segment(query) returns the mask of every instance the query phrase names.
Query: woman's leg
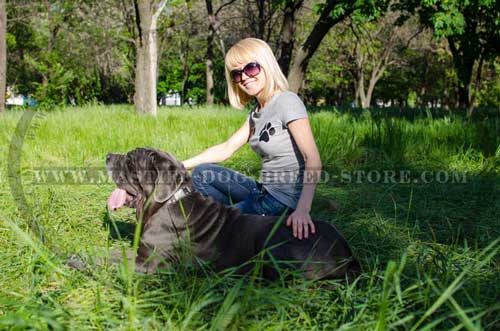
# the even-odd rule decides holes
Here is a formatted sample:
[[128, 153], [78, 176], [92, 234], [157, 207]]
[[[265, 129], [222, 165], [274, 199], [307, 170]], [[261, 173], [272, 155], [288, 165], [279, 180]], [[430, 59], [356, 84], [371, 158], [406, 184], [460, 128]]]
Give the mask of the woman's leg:
[[213, 164], [203, 164], [194, 168], [192, 172], [192, 179], [195, 190], [207, 196], [209, 196], [226, 205], [235, 204], [246, 199], [251, 193], [257, 193], [259, 190], [257, 182], [253, 179], [237, 172], [221, 166]]
[[244, 200], [240, 202], [235, 204], [234, 207], [240, 209], [242, 213], [263, 215], [270, 216], [280, 216], [285, 213], [287, 215], [294, 211], [293, 210], [276, 199], [270, 194], [264, 190], [255, 194], [251, 194]]

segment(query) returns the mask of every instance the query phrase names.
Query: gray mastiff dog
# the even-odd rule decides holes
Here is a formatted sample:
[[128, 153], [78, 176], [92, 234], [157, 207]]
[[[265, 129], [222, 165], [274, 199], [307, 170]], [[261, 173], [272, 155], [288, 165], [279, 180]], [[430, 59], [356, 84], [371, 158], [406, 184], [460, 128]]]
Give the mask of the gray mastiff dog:
[[310, 234], [309, 238], [300, 240], [293, 237], [291, 230], [280, 217], [243, 214], [237, 209], [226, 206], [195, 191], [188, 173], [181, 162], [168, 153], [148, 148], [138, 148], [125, 154], [107, 154], [106, 167], [113, 180], [119, 188], [126, 190], [134, 199], [128, 206], [136, 208], [137, 219], [142, 225], [142, 233], [136, 259], [136, 271], [150, 273], [179, 259], [186, 254], [186, 246], [192, 256], [210, 263], [217, 272], [232, 267], [238, 273], [247, 273], [255, 267], [255, 260], [263, 260], [260, 276], [271, 280], [280, 277], [280, 270], [291, 269], [299, 272], [307, 279], [355, 277], [361, 270], [346, 241], [333, 225], [315, 220], [316, 234]]

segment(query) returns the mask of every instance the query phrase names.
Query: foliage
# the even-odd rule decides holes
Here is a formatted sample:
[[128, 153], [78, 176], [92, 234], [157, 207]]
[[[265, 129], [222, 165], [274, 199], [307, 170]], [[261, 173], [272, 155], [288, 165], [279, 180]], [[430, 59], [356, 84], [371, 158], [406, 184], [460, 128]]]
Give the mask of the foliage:
[[491, 72], [489, 79], [487, 79], [485, 84], [482, 87], [478, 94], [478, 103], [482, 105], [498, 108], [500, 109], [500, 63], [498, 59], [490, 65], [489, 71]]
[[446, 37], [453, 55], [455, 69], [458, 77], [459, 103], [461, 107], [468, 107], [473, 99], [470, 90], [474, 66], [478, 61], [481, 65], [477, 70], [481, 71], [482, 60], [490, 60], [496, 58], [500, 52], [500, 13], [497, 2], [489, 0], [449, 1], [442, 1], [415, 0], [402, 2], [398, 7], [411, 13], [417, 13], [422, 24], [432, 28], [436, 37]]
[[[373, 54], [373, 59], [362, 66], [365, 77], [370, 76], [379, 54], [386, 44], [390, 26], [383, 21], [394, 13], [402, 14], [393, 31], [423, 31], [414, 37], [406, 49], [400, 44], [389, 52], [390, 63], [374, 87], [372, 99], [388, 104], [404, 106], [410, 93], [416, 93], [416, 106], [427, 106], [453, 108], [460, 104], [465, 86], [471, 86], [469, 95], [477, 94], [475, 106], [499, 106], [497, 95], [498, 27], [498, 12], [494, 1], [479, 0], [469, 1], [394, 1], [390, 7], [388, 1], [359, 0], [355, 1], [336, 1], [330, 14], [330, 19], [343, 18], [341, 22], [333, 26], [310, 60], [303, 84], [301, 96], [311, 104], [348, 105], [355, 101], [357, 80], [352, 74], [355, 62], [356, 44], [360, 44], [358, 54]], [[21, 93], [35, 95], [40, 104], [83, 104], [95, 101], [106, 103], [129, 103], [133, 100], [134, 88], [135, 40], [137, 36], [134, 7], [130, 3], [119, 0], [101, 1], [19, 0], [8, 2], [8, 85]], [[158, 22], [159, 54], [158, 97], [171, 90], [185, 93], [184, 99], [192, 98], [199, 104], [205, 102], [205, 74], [208, 28], [205, 0], [171, 1]], [[261, 33], [279, 57], [284, 5], [289, 1], [235, 1], [227, 2], [213, 0], [214, 8], [222, 8], [217, 13], [217, 32], [214, 47], [215, 103], [227, 103], [223, 53], [239, 39]], [[332, 2], [315, 0], [297, 12], [297, 24], [294, 36], [296, 48], [304, 43], [320, 14]], [[475, 87], [480, 57], [483, 61], [480, 80]], [[386, 31], [379, 35], [373, 34], [380, 30]], [[360, 39], [355, 38], [353, 31], [357, 32]]]
[[[116, 15], [112, 15], [111, 7], [112, 3], [93, 2], [64, 2], [54, 0], [46, 2], [36, 1], [33, 6], [27, 6], [28, 2], [12, 2], [8, 4], [8, 17], [19, 17], [11, 21], [8, 28], [11, 41], [9, 45], [8, 84], [15, 86], [20, 93], [33, 94], [40, 104], [61, 104], [76, 103], [80, 104], [97, 99], [106, 102], [125, 102], [131, 89], [129, 68], [123, 52], [127, 52], [127, 48], [121, 48], [124, 42], [118, 39], [120, 31], [113, 30], [117, 26]], [[106, 18], [95, 15], [98, 13], [111, 13]], [[90, 22], [88, 17], [92, 17], [96, 21]]]

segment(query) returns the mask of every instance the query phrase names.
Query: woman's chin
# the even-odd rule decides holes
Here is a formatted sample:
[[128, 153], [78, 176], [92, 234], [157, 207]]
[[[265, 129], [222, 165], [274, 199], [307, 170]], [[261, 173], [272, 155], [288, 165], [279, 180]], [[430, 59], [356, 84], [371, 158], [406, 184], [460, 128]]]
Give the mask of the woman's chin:
[[263, 91], [261, 90], [256, 89], [252, 88], [248, 88], [250, 89], [244, 89], [244, 92], [248, 95], [252, 97], [256, 97], [257, 96]]

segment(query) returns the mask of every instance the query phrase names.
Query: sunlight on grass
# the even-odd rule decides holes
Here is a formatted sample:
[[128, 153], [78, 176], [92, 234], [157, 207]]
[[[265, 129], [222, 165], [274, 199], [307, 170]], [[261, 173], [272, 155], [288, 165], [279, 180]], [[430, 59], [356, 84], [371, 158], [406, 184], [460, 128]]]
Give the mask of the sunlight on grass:
[[[323, 111], [312, 113], [310, 119], [325, 170], [332, 176], [317, 187], [312, 213], [314, 217], [333, 223], [344, 233], [363, 265], [364, 273], [353, 285], [331, 280], [310, 282], [295, 277], [283, 286], [281, 282], [271, 284], [225, 274], [216, 274], [195, 265], [179, 264], [156, 275], [123, 275], [118, 267], [93, 265], [86, 271], [71, 270], [63, 263], [69, 254], [81, 254], [90, 258], [106, 254], [108, 249], [132, 245], [135, 211], [126, 208], [108, 214], [105, 200], [115, 186], [108, 182], [80, 185], [35, 185], [30, 169], [38, 167], [103, 167], [107, 152], [125, 152], [137, 147], [148, 146], [168, 151], [180, 159], [188, 158], [227, 138], [245, 122], [246, 112], [222, 107], [160, 108], [158, 117], [138, 116], [130, 106], [88, 106], [54, 111], [33, 120], [23, 143], [20, 161], [24, 192], [30, 207], [29, 219], [18, 210], [7, 175], [8, 155], [13, 133], [22, 113], [13, 110], [1, 115], [0, 130], [0, 218], [0, 329], [77, 330], [362, 330], [496, 330], [500, 324], [500, 256], [498, 247], [500, 210], [500, 127], [498, 118], [470, 121], [457, 117], [426, 117], [382, 116], [377, 113], [353, 114]], [[371, 180], [365, 173], [375, 171], [409, 171], [418, 178], [422, 172], [437, 174], [453, 171], [459, 180], [421, 182], [405, 181], [387, 182]], [[224, 164], [257, 178], [261, 161], [246, 145]], [[40, 226], [37, 235], [31, 231], [31, 223]], [[114, 223], [122, 234], [120, 238], [112, 227]], [[355, 177], [358, 170], [366, 177]]]

